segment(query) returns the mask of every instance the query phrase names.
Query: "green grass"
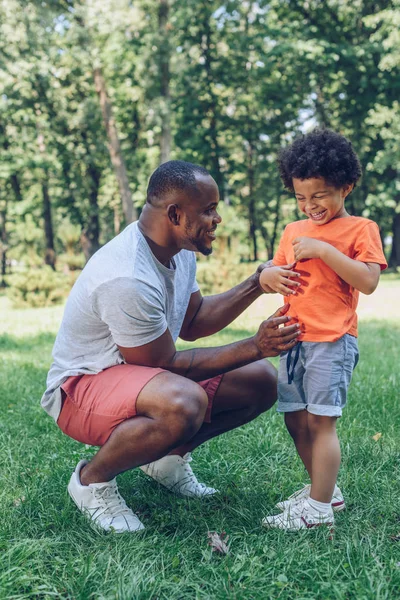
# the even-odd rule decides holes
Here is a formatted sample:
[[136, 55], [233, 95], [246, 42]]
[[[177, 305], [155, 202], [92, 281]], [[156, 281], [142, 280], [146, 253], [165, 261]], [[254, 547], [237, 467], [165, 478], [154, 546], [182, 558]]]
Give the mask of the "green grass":
[[[400, 323], [379, 321], [362, 322], [360, 336], [361, 360], [354, 375], [347, 409], [338, 426], [344, 456], [339, 481], [347, 499], [348, 511], [338, 515], [335, 537], [330, 540], [325, 530], [292, 533], [261, 530], [260, 518], [273, 512], [275, 503], [301, 486], [306, 477], [279, 415], [272, 411], [245, 427], [210, 442], [195, 452], [195, 469], [201, 480], [222, 490], [218, 496], [202, 501], [174, 497], [136, 470], [118, 477], [121, 493], [147, 526], [142, 534], [121, 536], [99, 533], [78, 512], [66, 493], [66, 484], [77, 461], [96, 451], [65, 437], [39, 406], [60, 310], [12, 311], [7, 307], [1, 318], [0, 353], [0, 458], [2, 478], [0, 512], [0, 599], [44, 598], [97, 599], [284, 599], [392, 599], [400, 596], [400, 541], [394, 541], [400, 530], [400, 410], [399, 405]], [[207, 531], [225, 531], [229, 536], [229, 554], [225, 557], [212, 552], [207, 542]], [[253, 333], [244, 320], [213, 339], [213, 343], [226, 343]], [[371, 437], [378, 432], [383, 435], [377, 442]], [[27, 333], [23, 332], [19, 319], [23, 318]]]

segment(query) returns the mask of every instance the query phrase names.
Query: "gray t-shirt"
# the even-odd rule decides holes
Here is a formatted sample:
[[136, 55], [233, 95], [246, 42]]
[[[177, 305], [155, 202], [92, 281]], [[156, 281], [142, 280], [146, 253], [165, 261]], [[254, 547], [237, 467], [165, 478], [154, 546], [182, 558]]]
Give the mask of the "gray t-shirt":
[[53, 361], [47, 379], [47, 389], [42, 398], [42, 406], [57, 422], [61, 409], [61, 393], [60, 386], [70, 376], [84, 374], [95, 374], [109, 367], [125, 362], [117, 347], [138, 347], [159, 338], [168, 328], [175, 342], [178, 336], [187, 310], [191, 294], [199, 289], [196, 279], [196, 261], [194, 252], [182, 250], [171, 261], [171, 268], [167, 268], [157, 260], [135, 222], [103, 247], [90, 259], [77, 280], [67, 301], [63, 318], [53, 349]]

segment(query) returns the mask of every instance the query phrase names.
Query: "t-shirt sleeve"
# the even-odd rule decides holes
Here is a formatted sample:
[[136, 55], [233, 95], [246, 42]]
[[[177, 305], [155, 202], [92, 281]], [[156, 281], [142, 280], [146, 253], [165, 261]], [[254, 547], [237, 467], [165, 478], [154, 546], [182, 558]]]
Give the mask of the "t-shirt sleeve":
[[192, 287], [191, 294], [195, 293], [195, 292], [199, 291], [200, 288], [198, 283], [196, 279], [194, 279], [193, 285]]
[[285, 251], [286, 233], [286, 227], [285, 229], [279, 243], [278, 248], [273, 258], [273, 261], [274, 265], [279, 266], [285, 265], [289, 262], [286, 259]]
[[127, 278], [119, 278], [101, 285], [94, 292], [92, 296], [93, 310], [109, 328], [112, 338], [117, 345], [124, 347], [138, 347], [154, 341], [164, 333], [168, 327], [162, 297], [161, 291], [149, 283], [138, 281], [133, 282]]
[[355, 253], [353, 257], [356, 260], [366, 263], [375, 263], [379, 264], [382, 270], [387, 269], [387, 263], [383, 252], [379, 229], [376, 223], [371, 221], [362, 229], [357, 237], [354, 249]]

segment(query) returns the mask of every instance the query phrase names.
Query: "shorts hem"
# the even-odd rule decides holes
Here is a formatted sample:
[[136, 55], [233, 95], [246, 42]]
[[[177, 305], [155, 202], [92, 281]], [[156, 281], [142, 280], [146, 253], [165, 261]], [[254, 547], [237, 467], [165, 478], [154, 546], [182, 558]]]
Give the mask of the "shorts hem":
[[277, 412], [281, 413], [298, 412], [303, 410], [307, 410], [311, 414], [319, 416], [342, 417], [342, 408], [337, 406], [321, 405], [315, 405], [295, 403], [278, 403]]
[[212, 414], [213, 402], [222, 380], [225, 374], [221, 374], [203, 382], [199, 382], [202, 386], [207, 395], [208, 399], [208, 404], [205, 415], [204, 420], [205, 423], [211, 423], [212, 419]]
[[342, 415], [342, 408], [337, 406], [321, 405], [307, 405], [307, 411], [311, 414], [318, 416], [341, 417]]
[[306, 410], [307, 406], [305, 404], [301, 403], [294, 403], [284, 402], [280, 403], [278, 400], [277, 412], [285, 413], [286, 412], [295, 412], [299, 411]]

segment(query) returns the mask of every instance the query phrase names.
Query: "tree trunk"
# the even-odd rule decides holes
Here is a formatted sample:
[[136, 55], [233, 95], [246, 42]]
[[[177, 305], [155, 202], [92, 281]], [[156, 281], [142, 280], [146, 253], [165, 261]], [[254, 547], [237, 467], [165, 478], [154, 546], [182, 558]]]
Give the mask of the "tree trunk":
[[[42, 197], [43, 203], [42, 207], [44, 223], [45, 242], [46, 246], [44, 262], [50, 266], [55, 270], [56, 256], [54, 246], [54, 239], [52, 219], [52, 212], [50, 199], [48, 181], [49, 183], [49, 172], [44, 164], [41, 184], [42, 190]], [[45, 139], [41, 131], [41, 127], [39, 121], [36, 124], [38, 133], [37, 138], [38, 149], [43, 158], [45, 157], [46, 149]]]
[[121, 197], [123, 211], [127, 224], [137, 219], [136, 211], [133, 204], [125, 163], [122, 154], [116, 124], [112, 112], [112, 106], [108, 96], [105, 82], [101, 68], [94, 68], [94, 79], [96, 91], [98, 94], [108, 141], [108, 146], [111, 160], [118, 183]]
[[212, 33], [210, 25], [210, 20], [211, 16], [210, 9], [203, 1], [204, 14], [203, 25], [203, 38], [201, 46], [202, 50], [202, 54], [204, 61], [204, 66], [207, 78], [207, 86], [209, 99], [208, 106], [204, 114], [210, 114], [209, 127], [209, 136], [211, 148], [211, 154], [210, 158], [212, 162], [213, 175], [220, 191], [221, 198], [225, 199], [224, 179], [220, 164], [220, 158], [221, 152], [218, 137], [217, 125], [218, 119], [218, 111], [217, 100], [213, 90], [212, 55]]
[[159, 0], [158, 22], [159, 26], [159, 66], [160, 76], [161, 94], [162, 112], [161, 110], [162, 126], [160, 144], [160, 162], [161, 164], [170, 160], [171, 147], [172, 143], [171, 128], [170, 97], [170, 60], [169, 25], [168, 21], [169, 13], [169, 0]]
[[281, 200], [280, 195], [278, 192], [277, 194], [276, 209], [275, 207], [276, 212], [274, 222], [274, 226], [271, 241], [271, 254], [269, 257], [270, 260], [272, 260], [275, 252], [275, 245], [277, 237], [277, 233], [280, 220], [280, 204]]
[[100, 247], [99, 238], [100, 231], [99, 220], [98, 195], [101, 173], [92, 165], [88, 166], [87, 173], [91, 181], [89, 196], [89, 213], [87, 225], [82, 231], [81, 240], [82, 249], [84, 253], [87, 262], [91, 257]]
[[0, 245], [1, 267], [1, 276], [0, 287], [6, 287], [6, 279], [5, 281], [7, 262], [7, 231], [6, 227], [7, 221], [7, 200], [5, 200], [4, 206], [0, 213]]
[[42, 185], [43, 209], [44, 226], [46, 246], [45, 257], [45, 263], [49, 265], [54, 271], [55, 269], [56, 256], [54, 246], [54, 238], [52, 220], [52, 213], [49, 193], [48, 184], [48, 174], [45, 170], [45, 176]]
[[18, 202], [22, 201], [22, 196], [18, 177], [16, 174], [12, 174], [10, 179], [12, 188], [13, 189], [16, 201]]
[[267, 229], [261, 221], [260, 226], [260, 231], [262, 236], [264, 240], [266, 251], [267, 249], [267, 254], [268, 260], [271, 260], [271, 256], [273, 252], [271, 244], [271, 239], [270, 237]]
[[257, 238], [256, 234], [257, 230], [256, 218], [255, 199], [254, 195], [255, 185], [255, 175], [253, 161], [253, 148], [251, 142], [248, 142], [248, 170], [247, 170], [249, 189], [249, 201], [248, 205], [249, 213], [249, 232], [250, 238], [253, 248], [253, 260], [258, 262], [258, 255]]
[[391, 253], [389, 261], [389, 267], [396, 269], [400, 266], [400, 213], [395, 213], [393, 219], [393, 223], [392, 230], [393, 236]]

